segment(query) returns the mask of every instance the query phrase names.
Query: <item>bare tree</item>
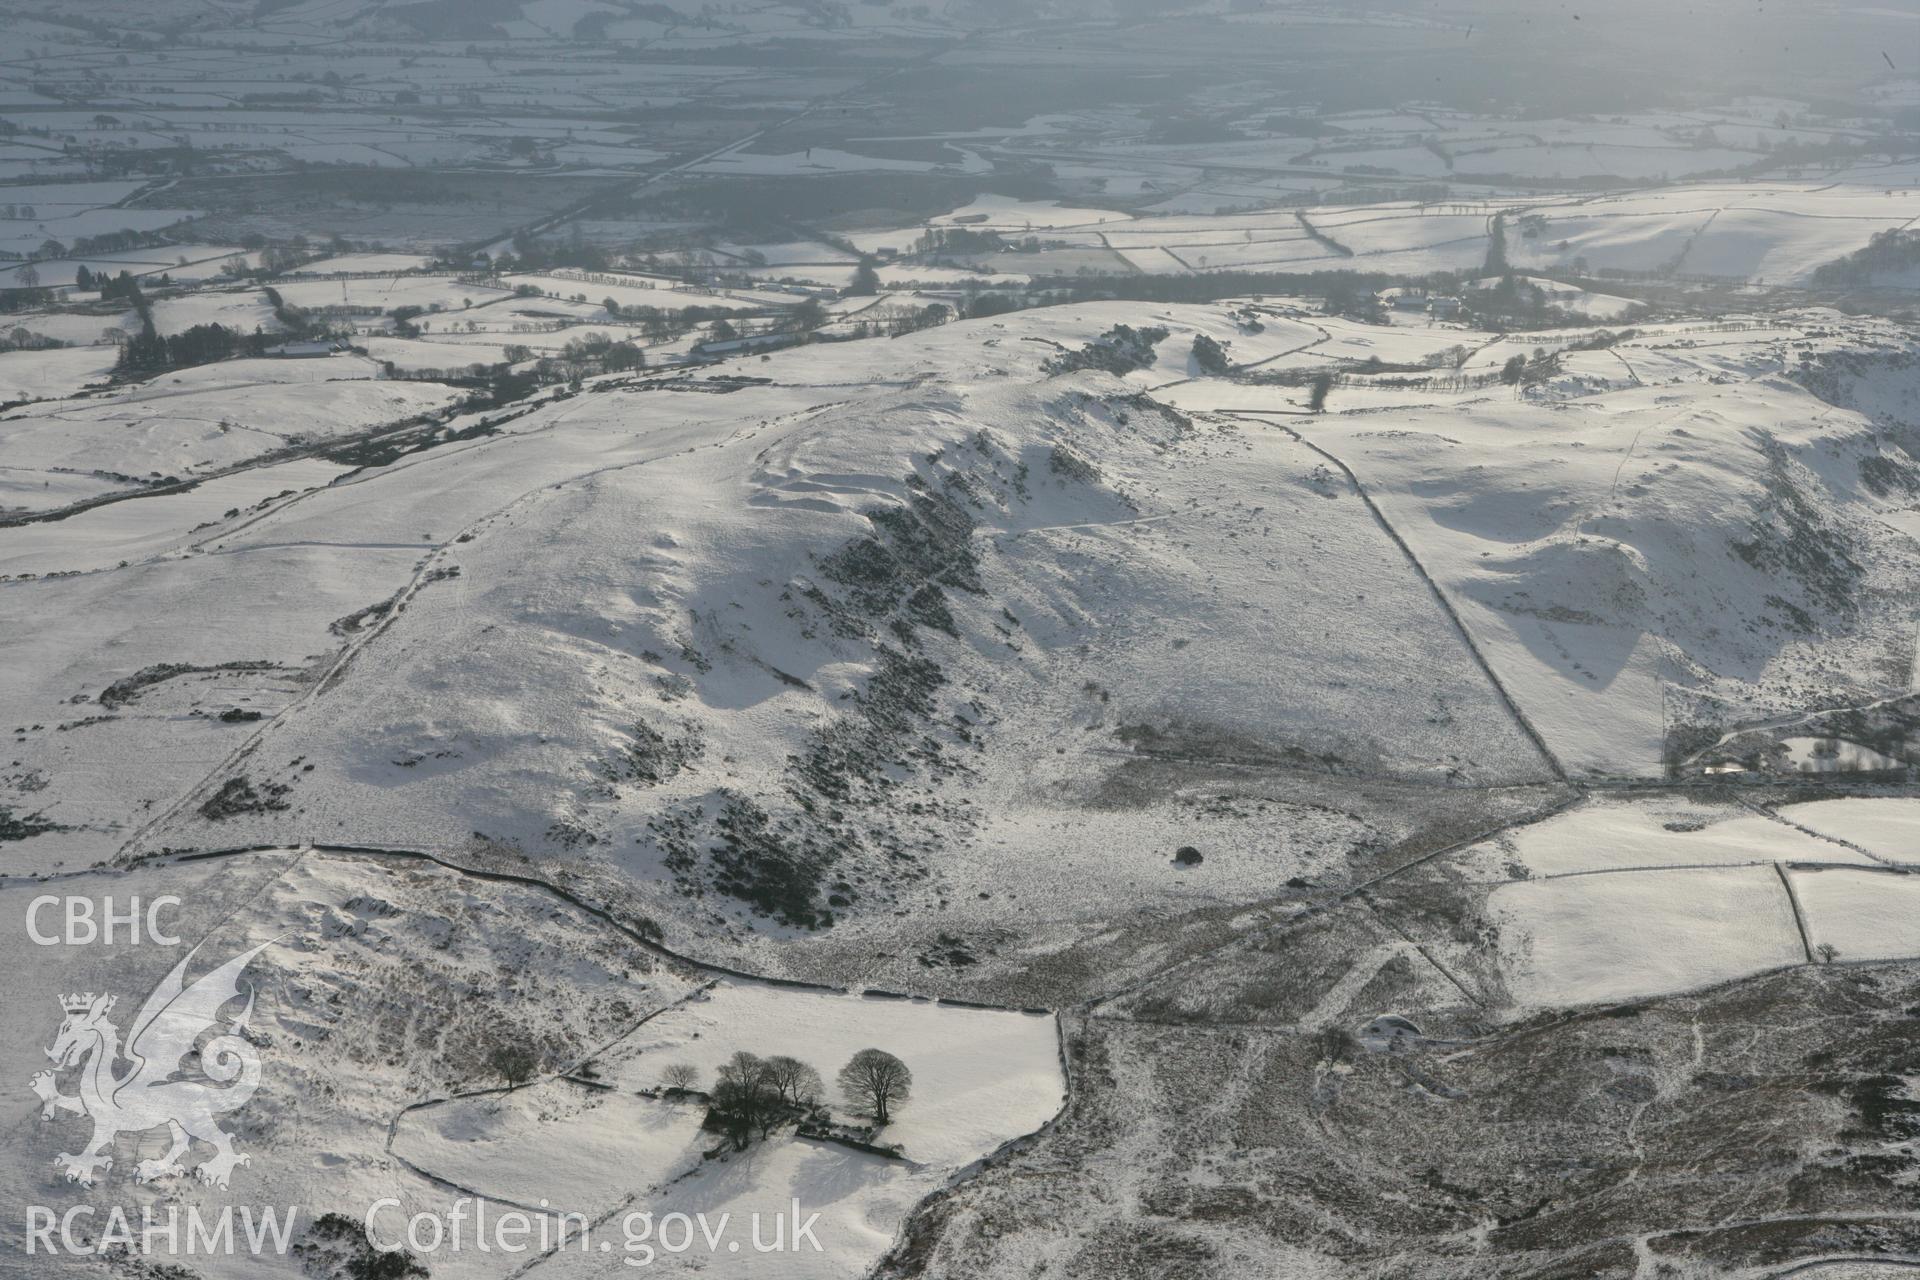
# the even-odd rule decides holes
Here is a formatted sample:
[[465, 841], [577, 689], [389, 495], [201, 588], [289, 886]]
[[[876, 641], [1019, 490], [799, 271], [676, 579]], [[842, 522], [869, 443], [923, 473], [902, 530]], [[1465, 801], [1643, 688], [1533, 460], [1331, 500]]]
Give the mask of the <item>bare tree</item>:
[[913, 1074], [900, 1059], [880, 1049], [868, 1048], [860, 1051], [841, 1069], [837, 1078], [842, 1091], [854, 1105], [866, 1107], [873, 1115], [877, 1124], [883, 1126], [889, 1122], [892, 1107], [909, 1099]]
[[685, 1091], [697, 1088], [700, 1076], [698, 1069], [687, 1063], [674, 1063], [665, 1068], [662, 1075], [662, 1081], [667, 1088]]
[[871, 259], [863, 257], [856, 269], [851, 283], [845, 291], [845, 296], [872, 296], [878, 293], [881, 281]]
[[783, 1101], [794, 1108], [803, 1109], [816, 1105], [824, 1093], [823, 1082], [818, 1072], [807, 1064], [789, 1056], [773, 1056], [766, 1060], [766, 1067], [773, 1083]]
[[1333, 378], [1331, 374], [1323, 372], [1315, 375], [1310, 383], [1309, 410], [1315, 413], [1323, 412], [1328, 396], [1333, 384]]
[[538, 1054], [531, 1046], [521, 1043], [506, 1042], [495, 1046], [488, 1054], [487, 1065], [491, 1072], [503, 1078], [510, 1087], [516, 1087], [531, 1079], [538, 1066], [539, 1060]]
[[798, 330], [811, 331], [824, 325], [830, 317], [819, 298], [809, 297], [792, 310], [793, 323]]
[[707, 1124], [727, 1136], [736, 1150], [744, 1150], [756, 1135], [763, 1139], [791, 1114], [765, 1060], [741, 1050], [719, 1069], [711, 1095], [711, 1104]]

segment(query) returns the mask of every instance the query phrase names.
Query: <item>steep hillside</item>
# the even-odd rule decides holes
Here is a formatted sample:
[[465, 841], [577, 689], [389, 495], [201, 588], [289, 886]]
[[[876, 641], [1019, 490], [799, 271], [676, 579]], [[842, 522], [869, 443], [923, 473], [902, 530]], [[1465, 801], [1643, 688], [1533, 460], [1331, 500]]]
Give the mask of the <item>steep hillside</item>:
[[[1916, 473], [1899, 429], [1809, 391], [1832, 379], [1798, 373], [1798, 352], [1868, 349], [1880, 332], [1839, 333], [1811, 315], [1798, 327], [1698, 339], [1651, 333], [1604, 354], [1616, 377], [1623, 363], [1636, 384], [1595, 384], [1574, 368], [1519, 397], [1486, 396], [1444, 405], [1409, 405], [1387, 429], [1364, 415], [1346, 415], [1314, 428], [1318, 439], [1347, 459], [1450, 594], [1526, 712], [1569, 766], [1599, 774], [1658, 774], [1730, 726], [1756, 717], [1853, 704], [1910, 691], [1914, 658], [1913, 590], [1920, 584], [1920, 548], [1900, 524]], [[1857, 398], [1871, 411], [1871, 396], [1899, 398], [1887, 380], [1912, 377], [1889, 368]]]
[[[1477, 789], [1551, 777], [1424, 584], [1338, 474], [1284, 433], [1162, 409], [1106, 371], [1071, 372], [1054, 345], [1014, 347], [1001, 326], [960, 326], [884, 349], [899, 373], [856, 386], [749, 385], [724, 397], [726, 424], [704, 425], [719, 399], [618, 386], [540, 411], [496, 447], [507, 460], [537, 436], [545, 458], [571, 457], [575, 479], [527, 489], [441, 536], [404, 595], [356, 640], [350, 658], [144, 838], [148, 846], [310, 839], [460, 849], [474, 837], [641, 888], [668, 930], [723, 939], [888, 920], [902, 908], [1024, 932], [1059, 917], [1069, 892], [1088, 928], [1119, 908], [1201, 909], [1346, 877], [1420, 826], [1407, 807], [1424, 792], [1431, 817], [1479, 802]], [[489, 466], [490, 445], [412, 463], [411, 492], [508, 486], [526, 473]], [[287, 518], [251, 525], [245, 540], [320, 539], [361, 507], [320, 492]], [[1098, 353], [1120, 306], [1049, 314], [1054, 334], [1075, 324]], [[925, 369], [986, 358], [974, 380], [925, 385]], [[1308, 783], [1354, 779], [1351, 803], [1294, 797]], [[980, 944], [949, 940], [921, 959], [967, 966]], [[1202, 851], [1204, 867], [1182, 873], [1170, 861], [1182, 845]]]

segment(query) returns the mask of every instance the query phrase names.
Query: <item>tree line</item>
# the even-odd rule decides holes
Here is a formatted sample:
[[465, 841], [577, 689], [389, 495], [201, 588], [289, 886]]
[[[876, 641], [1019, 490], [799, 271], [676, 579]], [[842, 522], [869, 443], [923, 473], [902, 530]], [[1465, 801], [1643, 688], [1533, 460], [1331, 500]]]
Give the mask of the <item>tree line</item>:
[[[789, 1055], [762, 1057], [740, 1050], [718, 1069], [712, 1086], [706, 1093], [709, 1109], [702, 1127], [721, 1135], [735, 1151], [746, 1149], [754, 1140], [764, 1140], [784, 1125], [825, 1125], [830, 1122], [826, 1107], [824, 1082], [817, 1069]], [[872, 1118], [875, 1129], [889, 1124], [898, 1108], [911, 1099], [912, 1071], [895, 1055], [874, 1047], [856, 1052], [835, 1076], [840, 1093], [851, 1108]], [[699, 1093], [700, 1072], [689, 1064], [675, 1063], [664, 1069], [662, 1083], [670, 1095]]]

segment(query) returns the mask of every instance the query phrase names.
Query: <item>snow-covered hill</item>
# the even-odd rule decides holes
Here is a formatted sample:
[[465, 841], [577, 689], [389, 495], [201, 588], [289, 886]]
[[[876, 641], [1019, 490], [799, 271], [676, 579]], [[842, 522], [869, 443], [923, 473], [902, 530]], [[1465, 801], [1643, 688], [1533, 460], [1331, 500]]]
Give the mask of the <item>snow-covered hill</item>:
[[[1551, 774], [1417, 574], [1322, 457], [1277, 430], [1166, 409], [1138, 393], [1157, 374], [1056, 373], [1048, 363], [1141, 314], [1111, 303], [1046, 315], [1047, 343], [1026, 342], [1022, 321], [962, 325], [885, 345], [786, 353], [752, 367], [767, 384], [649, 378], [602, 385], [514, 422], [511, 434], [425, 453], [204, 540], [208, 555], [245, 559], [274, 547], [428, 541], [409, 581], [368, 588], [342, 657], [269, 723], [138, 841], [143, 849], [309, 839], [458, 850], [475, 836], [642, 889], [670, 935], [694, 937], [885, 924], [901, 908], [950, 928], [1017, 936], [1074, 918], [1068, 938], [1125, 909], [1195, 910], [1270, 896], [1295, 880], [1337, 880], [1407, 831], [1402, 801], [1308, 802], [1287, 781], [1351, 779], [1439, 792], [1548, 780]], [[1217, 309], [1167, 312], [1161, 351], [1184, 350]], [[973, 964], [986, 936], [924, 942], [923, 962]], [[1191, 844], [1208, 859], [1198, 873], [1176, 871], [1172, 853]]]
[[[1020, 1152], [938, 1194], [942, 1182], [1004, 1140], [1080, 1144], [1074, 1177], [1044, 1200], [1078, 1214], [1128, 1178], [1153, 1126], [1113, 1092], [1158, 1053], [1224, 1063], [1240, 1108], [1260, 1070], [1210, 1022], [1231, 1022], [1315, 1088], [1271, 1091], [1288, 1125], [1337, 1104], [1347, 1073], [1370, 1110], [1342, 1122], [1418, 1148], [1429, 1132], [1393, 1118], [1411, 1079], [1433, 1106], [1478, 1098], [1434, 1058], [1368, 1096], [1385, 1055], [1524, 1042], [1538, 1016], [1608, 1002], [1695, 1001], [1710, 1024], [1744, 1025], [1702, 987], [1912, 954], [1899, 843], [1912, 803], [1717, 794], [1721, 756], [1846, 769], [1901, 757], [1913, 688], [1915, 447], [1901, 330], [1824, 311], [1503, 338], [1446, 325], [1368, 325], [1274, 298], [1188, 306], [1101, 302], [953, 323], [899, 339], [817, 343], [711, 367], [613, 375], [446, 421], [385, 448], [243, 469], [180, 496], [139, 496], [11, 531], [0, 632], [24, 677], [0, 687], [12, 733], [0, 832], [14, 867], [96, 890], [189, 889], [222, 945], [268, 939], [260, 997], [283, 1087], [319, 1096], [359, 1069], [363, 1092], [315, 1104], [263, 1103], [246, 1135], [271, 1193], [321, 1209], [396, 1189], [439, 1212], [465, 1187], [522, 1200], [546, 1186], [597, 1213], [631, 1202], [744, 1208], [845, 1186], [829, 1221], [859, 1247], [818, 1273], [840, 1275], [925, 1247], [991, 1254], [970, 1214]], [[876, 1037], [929, 1064], [904, 1166], [787, 1137], [737, 1164], [703, 1162], [695, 1115], [641, 1096], [673, 1053], [708, 1071], [734, 1048], [780, 1052], [812, 1037], [839, 1056]], [[684, 955], [758, 974], [1093, 1012], [1067, 1021], [1069, 1103], [1058, 1121], [1050, 1021], [739, 984], [631, 1029], [717, 976], [652, 952], [654, 939]], [[600, 1076], [402, 1110], [487, 1078], [475, 1059], [500, 1027]], [[1127, 1085], [1154, 1117], [1183, 1116], [1206, 1078]], [[1324, 1166], [1316, 1177], [1366, 1197], [1399, 1187], [1398, 1174]], [[1290, 1227], [1283, 1248], [1246, 1227], [1245, 1255], [1320, 1266]], [[1453, 1208], [1379, 1228], [1378, 1241], [1454, 1231]], [[1558, 1040], [1541, 1068], [1577, 1094], [1584, 1058]], [[1167, 1119], [1183, 1150], [1204, 1164], [1220, 1133]], [[1823, 1143], [1870, 1144], [1809, 1113], [1794, 1120]], [[259, 383], [246, 393], [265, 411], [304, 385]], [[1303, 407], [1314, 375], [1332, 378], [1325, 413]], [[39, 1192], [25, 1165], [5, 1173], [16, 1200]], [[133, 956], [96, 985], [138, 985]], [[218, 862], [176, 861], [182, 852], [250, 849]]]

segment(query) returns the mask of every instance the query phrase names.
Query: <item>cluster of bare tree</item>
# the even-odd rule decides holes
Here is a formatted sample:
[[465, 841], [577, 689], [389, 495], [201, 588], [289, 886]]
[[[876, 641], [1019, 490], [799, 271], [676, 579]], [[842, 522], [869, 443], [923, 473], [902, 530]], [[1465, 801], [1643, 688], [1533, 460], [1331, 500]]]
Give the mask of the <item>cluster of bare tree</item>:
[[[705, 1126], [725, 1136], [736, 1150], [745, 1150], [756, 1138], [763, 1140], [786, 1123], [825, 1122], [824, 1082], [814, 1067], [785, 1054], [763, 1058], [741, 1050], [720, 1067], [708, 1095], [709, 1110]], [[895, 1109], [911, 1097], [912, 1073], [899, 1058], [875, 1047], [858, 1051], [837, 1074], [837, 1085], [850, 1106], [872, 1117], [876, 1127], [888, 1124]], [[698, 1089], [700, 1075], [694, 1067], [683, 1063], [666, 1067], [661, 1082], [671, 1091], [692, 1092]]]

